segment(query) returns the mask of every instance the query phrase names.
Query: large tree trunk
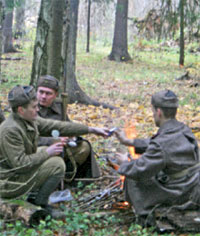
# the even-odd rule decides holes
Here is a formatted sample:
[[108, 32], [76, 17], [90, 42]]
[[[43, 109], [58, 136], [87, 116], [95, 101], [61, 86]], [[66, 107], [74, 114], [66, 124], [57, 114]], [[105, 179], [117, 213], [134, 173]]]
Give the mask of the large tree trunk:
[[77, 82], [75, 73], [76, 63], [76, 52], [77, 32], [78, 12], [79, 0], [69, 0], [68, 2], [69, 6], [67, 8], [67, 13], [68, 21], [67, 19], [68, 24], [66, 24], [65, 35], [63, 42], [63, 52], [62, 52], [64, 64], [64, 75], [65, 75], [63, 79], [63, 88], [65, 88], [68, 94], [68, 103], [72, 103], [76, 102], [86, 104], [91, 104], [96, 106], [100, 106], [101, 105], [108, 108], [113, 108], [113, 107], [107, 104], [101, 103], [92, 99], [88, 96], [85, 93], [80, 87], [78, 83]]
[[19, 6], [16, 6], [15, 11], [15, 36], [16, 38], [20, 38], [24, 36], [25, 32], [25, 14], [26, 0], [21, 0]]
[[38, 78], [42, 75], [48, 74], [54, 76], [60, 81], [61, 73], [62, 62], [61, 51], [62, 40], [63, 24], [63, 16], [64, 0], [42, 0], [40, 8], [39, 16], [37, 26], [36, 39], [34, 49], [34, 58], [32, 66], [32, 71], [31, 80], [30, 84], [36, 86]]
[[113, 41], [112, 50], [111, 54], [108, 56], [109, 60], [114, 60], [119, 62], [122, 61], [127, 61], [131, 59], [131, 58], [128, 52], [127, 45], [127, 27], [128, 7], [128, 0], [118, 0], [117, 2], [116, 11], [115, 22], [114, 37]]
[[6, 53], [12, 52], [16, 52], [16, 50], [13, 46], [12, 25], [13, 27], [13, 15], [14, 1], [12, 0], [6, 1], [8, 0], [4, 0], [5, 12], [5, 18], [3, 24], [3, 38], [4, 36], [3, 43], [3, 52]]
[[47, 74], [47, 70], [48, 66], [47, 67], [48, 60], [47, 43], [49, 36], [49, 31], [51, 19], [51, 14], [52, 0], [42, 0], [41, 2], [38, 20], [37, 25], [36, 38], [34, 47], [34, 51], [32, 69], [31, 79], [30, 84], [34, 86], [37, 84], [37, 81], [40, 75], [44, 75]]
[[64, 1], [62, 0], [56, 1], [58, 0], [52, 0], [52, 14], [51, 18], [50, 27], [49, 38], [47, 48], [48, 54], [47, 73], [54, 76], [60, 80], [61, 74], [61, 67], [62, 63], [61, 52], [62, 39], [63, 25], [63, 15]]

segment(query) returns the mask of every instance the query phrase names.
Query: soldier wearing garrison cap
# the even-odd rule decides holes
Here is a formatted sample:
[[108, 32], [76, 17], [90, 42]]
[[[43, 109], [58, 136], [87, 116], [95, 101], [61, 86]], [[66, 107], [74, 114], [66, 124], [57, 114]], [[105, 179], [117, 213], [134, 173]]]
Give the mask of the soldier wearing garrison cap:
[[122, 144], [129, 146], [134, 146], [142, 155], [137, 160], [128, 161], [125, 155], [121, 156], [117, 155], [116, 156], [120, 165], [118, 172], [126, 177], [125, 182], [125, 199], [130, 202], [134, 208], [134, 212], [138, 215], [139, 223], [144, 223], [153, 224], [153, 221], [147, 222], [153, 214], [154, 209], [158, 208], [175, 206], [181, 209], [199, 208], [200, 198], [200, 184], [199, 180], [200, 176], [199, 151], [197, 142], [190, 128], [176, 119], [176, 115], [178, 106], [178, 99], [174, 92], [170, 90], [164, 90], [153, 94], [151, 99], [152, 109], [155, 124], [159, 127], [157, 134], [150, 139], [135, 139], [133, 140], [127, 139], [122, 131], [116, 131], [116, 136]]
[[[77, 147], [71, 147], [67, 146], [65, 152], [65, 160], [67, 168], [66, 177], [66, 182], [71, 182], [75, 178], [95, 178], [100, 177], [100, 170], [96, 161], [92, 148], [91, 144], [85, 139], [79, 136], [76, 141]], [[62, 100], [58, 98], [59, 84], [58, 80], [54, 77], [49, 75], [44, 75], [39, 78], [37, 86], [37, 96], [39, 104], [39, 109], [38, 114], [43, 118], [48, 118], [56, 120], [62, 120], [63, 115], [62, 106]], [[54, 141], [52, 137], [41, 137], [38, 145], [50, 145]], [[72, 154], [73, 160], [69, 160], [70, 153]], [[69, 121], [67, 114], [66, 115], [66, 119]], [[67, 173], [71, 171], [71, 174]], [[72, 161], [75, 160], [75, 162]]]
[[53, 89], [56, 91], [60, 90], [59, 89], [59, 81], [54, 77], [50, 75], [43, 75], [45, 76], [41, 76], [38, 81], [37, 85], [37, 89], [39, 87], [45, 87]]
[[178, 99], [176, 95], [170, 90], [164, 90], [160, 91], [152, 95], [151, 104], [155, 107], [172, 108], [178, 108]]
[[[48, 200], [49, 196], [59, 184], [65, 175], [66, 167], [65, 163], [61, 155], [64, 146], [66, 145], [67, 136], [77, 136], [90, 133], [103, 136], [108, 136], [108, 130], [104, 128], [88, 127], [81, 124], [70, 122], [64, 122], [47, 119], [44, 119], [38, 116], [38, 103], [35, 91], [32, 86], [25, 86], [17, 85], [8, 93], [8, 100], [13, 112], [10, 115], [0, 126], [0, 198], [7, 199], [17, 198], [22, 195], [29, 194], [28, 201], [44, 208], [52, 215], [53, 209], [48, 204]], [[62, 136], [66, 137], [47, 147], [43, 146], [38, 148], [38, 139], [39, 135], [44, 136], [51, 136], [52, 130], [58, 130]]]

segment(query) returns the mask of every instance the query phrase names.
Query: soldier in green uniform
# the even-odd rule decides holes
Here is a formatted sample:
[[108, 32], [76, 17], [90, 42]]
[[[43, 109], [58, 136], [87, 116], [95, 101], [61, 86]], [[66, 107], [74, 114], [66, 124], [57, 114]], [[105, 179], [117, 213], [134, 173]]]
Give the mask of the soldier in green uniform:
[[52, 130], [58, 130], [62, 136], [76, 136], [91, 133], [103, 136], [108, 136], [108, 130], [103, 128], [89, 127], [78, 123], [57, 121], [48, 119], [43, 119], [37, 115], [38, 109], [38, 103], [35, 91], [32, 86], [23, 86], [17, 85], [8, 93], [8, 100], [12, 109], [12, 113], [10, 115], [0, 126], [0, 197], [2, 198], [9, 199], [16, 198], [24, 194], [31, 192], [35, 193], [35, 197], [31, 202], [42, 207], [49, 209], [48, 200], [49, 196], [58, 185], [65, 175], [66, 167], [62, 157], [59, 156], [63, 150], [63, 146], [65, 145], [65, 140], [59, 141], [47, 147], [43, 147], [37, 148], [38, 144], [38, 138], [40, 135], [49, 137], [51, 134]]
[[199, 151], [197, 142], [190, 128], [176, 119], [176, 115], [178, 106], [178, 98], [171, 90], [164, 90], [154, 94], [151, 101], [154, 120], [155, 124], [159, 127], [157, 134], [150, 139], [142, 140], [143, 139], [128, 140], [125, 136], [122, 131], [116, 131], [116, 135], [120, 142], [129, 146], [136, 146], [143, 153], [140, 158], [129, 162], [126, 156], [117, 156], [118, 160], [121, 164], [118, 172], [126, 177], [125, 186], [125, 192], [126, 200], [132, 204], [136, 214], [138, 215], [140, 219], [144, 219], [156, 209], [157, 207], [168, 206], [178, 207], [180, 209], [198, 208], [200, 201], [200, 174]]
[[[73, 177], [79, 177], [96, 178], [100, 176], [100, 170], [98, 166], [95, 158], [93, 152], [91, 144], [86, 140], [79, 136], [76, 142], [77, 146], [75, 147], [66, 146], [66, 153], [65, 158], [68, 171], [70, 169], [73, 175], [66, 175], [66, 180], [69, 181], [73, 179]], [[39, 109], [38, 113], [40, 117], [44, 118], [48, 118], [56, 120], [62, 120], [62, 103], [61, 99], [57, 98], [59, 91], [59, 81], [55, 77], [48, 75], [44, 75], [39, 78], [37, 86], [37, 96], [39, 104]], [[38, 145], [49, 145], [53, 143], [53, 137], [41, 137]], [[72, 158], [76, 161], [72, 164], [68, 157], [70, 155], [69, 152], [72, 154]], [[70, 121], [67, 115], [66, 113], [66, 121]]]

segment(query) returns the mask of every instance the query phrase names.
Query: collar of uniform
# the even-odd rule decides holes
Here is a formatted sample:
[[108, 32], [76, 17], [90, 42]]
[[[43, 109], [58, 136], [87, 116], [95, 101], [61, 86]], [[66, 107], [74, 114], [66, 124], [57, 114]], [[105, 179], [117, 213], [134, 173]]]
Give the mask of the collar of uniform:
[[20, 117], [18, 114], [14, 113], [13, 114], [14, 119], [21, 123], [24, 127], [25, 126], [26, 129], [30, 131], [35, 131], [34, 124], [34, 122], [29, 122]]
[[46, 112], [45, 116], [46, 114], [47, 116], [48, 110], [52, 110], [53, 112], [57, 114], [61, 114], [61, 112], [58, 106], [57, 102], [54, 101], [50, 107], [46, 107], [39, 105], [39, 108], [41, 112]]
[[167, 121], [159, 128], [158, 133], [159, 134], [165, 133], [168, 132], [176, 132], [176, 130], [179, 130], [183, 128], [184, 124], [180, 122], [175, 119], [171, 119]]
[[59, 108], [58, 103], [59, 103], [61, 102], [54, 101], [52, 104], [51, 108], [55, 113], [60, 114], [61, 114], [61, 110]]

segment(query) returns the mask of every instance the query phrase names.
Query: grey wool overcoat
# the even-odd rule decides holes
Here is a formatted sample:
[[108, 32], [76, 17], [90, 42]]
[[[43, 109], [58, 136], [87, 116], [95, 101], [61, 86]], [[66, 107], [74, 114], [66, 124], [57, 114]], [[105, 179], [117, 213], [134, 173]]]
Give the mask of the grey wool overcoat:
[[[198, 203], [200, 198], [199, 189], [200, 176], [198, 168], [194, 170], [183, 172], [185, 170], [199, 163], [199, 154], [197, 142], [190, 128], [175, 119], [171, 119], [163, 124], [159, 129], [156, 135], [150, 139], [146, 151], [141, 155], [139, 159], [129, 162], [124, 162], [119, 169], [119, 173], [126, 176], [125, 189], [126, 200], [132, 203], [135, 210], [138, 215], [145, 215], [151, 213], [156, 207], [163, 206], [170, 206], [181, 205], [186, 208], [192, 207], [196, 203]], [[144, 143], [138, 142], [144, 147]]]

